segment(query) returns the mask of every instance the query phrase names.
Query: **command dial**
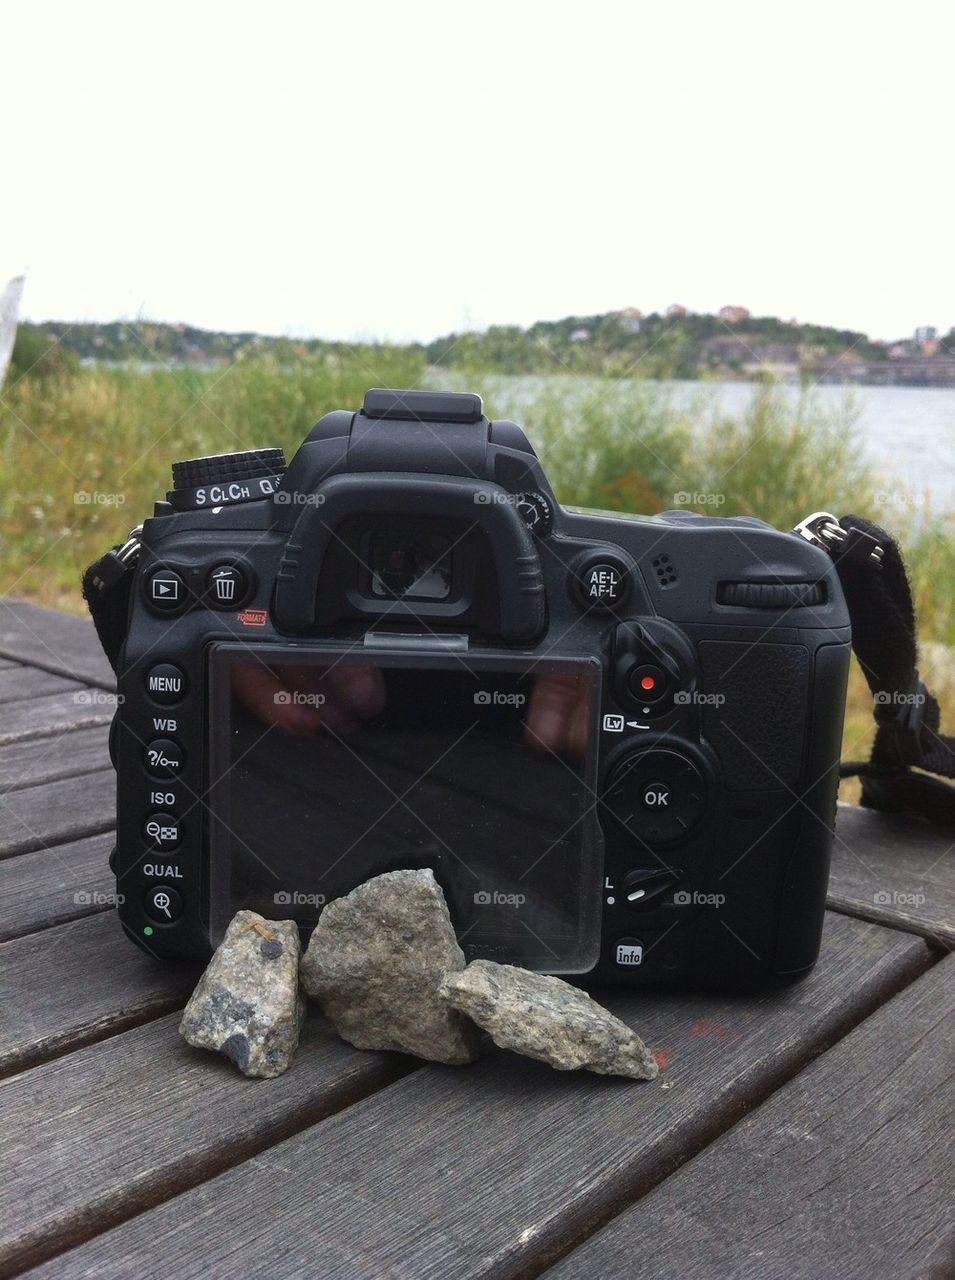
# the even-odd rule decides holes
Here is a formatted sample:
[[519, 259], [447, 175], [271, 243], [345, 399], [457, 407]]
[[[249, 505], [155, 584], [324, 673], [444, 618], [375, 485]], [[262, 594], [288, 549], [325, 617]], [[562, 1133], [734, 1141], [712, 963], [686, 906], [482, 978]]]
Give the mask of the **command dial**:
[[167, 495], [167, 501], [177, 510], [196, 510], [270, 498], [278, 486], [286, 466], [284, 452], [276, 447], [176, 461], [172, 466], [173, 488]]

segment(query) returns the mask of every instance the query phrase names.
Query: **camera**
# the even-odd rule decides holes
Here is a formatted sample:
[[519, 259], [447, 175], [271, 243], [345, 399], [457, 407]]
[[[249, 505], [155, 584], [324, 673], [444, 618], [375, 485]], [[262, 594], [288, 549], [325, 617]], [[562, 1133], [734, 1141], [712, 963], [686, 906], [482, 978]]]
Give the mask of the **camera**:
[[159, 957], [207, 957], [239, 908], [294, 917], [307, 935], [324, 905], [379, 872], [429, 866], [443, 887], [464, 954], [600, 982], [726, 989], [774, 981], [807, 971], [817, 958], [826, 896], [850, 641], [848, 614], [832, 562], [822, 549], [754, 518], [702, 516], [686, 509], [645, 517], [562, 508], [524, 432], [511, 421], [489, 421], [477, 395], [375, 389], [360, 409], [322, 416], [287, 465], [281, 450], [268, 448], [174, 463], [172, 488], [142, 526], [117, 665], [119, 694], [110, 745], [118, 780], [116, 872], [121, 922], [131, 938]]

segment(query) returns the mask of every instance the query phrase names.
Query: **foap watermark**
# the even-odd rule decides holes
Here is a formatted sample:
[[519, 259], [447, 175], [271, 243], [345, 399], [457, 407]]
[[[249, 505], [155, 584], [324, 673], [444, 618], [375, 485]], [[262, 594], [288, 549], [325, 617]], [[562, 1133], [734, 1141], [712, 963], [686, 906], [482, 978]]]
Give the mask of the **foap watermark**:
[[519, 909], [526, 901], [526, 895], [518, 893], [506, 893], [488, 890], [480, 890], [474, 893], [474, 905], [510, 906]]
[[725, 695], [720, 693], [706, 693], [699, 691], [678, 690], [674, 695], [674, 704], [684, 706], [722, 707], [726, 700]]
[[295, 690], [278, 690], [273, 696], [274, 705], [287, 706], [285, 705], [303, 706], [318, 708], [322, 707], [326, 701], [326, 696], [321, 693], [312, 693]]
[[926, 895], [921, 892], [890, 890], [883, 889], [873, 894], [873, 901], [875, 906], [914, 907], [920, 907], [926, 903]]
[[725, 904], [726, 898], [724, 894], [716, 893], [707, 894], [696, 891], [681, 890], [674, 893], [672, 903], [676, 906], [706, 906], [718, 908]]
[[115, 708], [122, 705], [125, 700], [125, 695], [94, 688], [95, 689], [82, 689], [73, 694], [73, 701], [75, 705], [86, 706], [99, 706], [111, 708]]
[[519, 505], [522, 499], [522, 495], [502, 491], [496, 492], [480, 490], [474, 494], [473, 500], [476, 505]]
[[524, 705], [527, 697], [523, 693], [507, 692], [499, 690], [479, 690], [472, 695], [474, 704], [480, 706], [503, 706], [520, 707]]
[[113, 493], [81, 490], [74, 492], [73, 499], [75, 505], [87, 505], [111, 507], [123, 506], [126, 502], [126, 493]]
[[726, 503], [726, 495], [721, 493], [693, 491], [678, 491], [673, 494], [673, 503], [678, 506], [707, 506], [720, 507]]
[[277, 505], [310, 506], [320, 507], [326, 502], [326, 495], [319, 493], [305, 493], [297, 491], [292, 492], [280, 490], [273, 494], [272, 501]]
[[926, 698], [926, 693], [922, 691], [904, 693], [896, 691], [880, 691], [874, 695], [873, 702], [876, 707], [897, 706], [921, 706], [925, 704]]
[[307, 893], [295, 890], [296, 891], [278, 891], [273, 896], [273, 903], [278, 906], [294, 906], [319, 907], [325, 905], [326, 899], [325, 894]]
[[874, 496], [875, 505], [903, 510], [925, 506], [925, 496], [920, 493], [915, 493], [904, 490], [898, 491], [879, 491]]
[[79, 906], [87, 906], [106, 907], [119, 906], [125, 903], [125, 895], [114, 892], [106, 892], [98, 890], [79, 890], [73, 894], [73, 904]]

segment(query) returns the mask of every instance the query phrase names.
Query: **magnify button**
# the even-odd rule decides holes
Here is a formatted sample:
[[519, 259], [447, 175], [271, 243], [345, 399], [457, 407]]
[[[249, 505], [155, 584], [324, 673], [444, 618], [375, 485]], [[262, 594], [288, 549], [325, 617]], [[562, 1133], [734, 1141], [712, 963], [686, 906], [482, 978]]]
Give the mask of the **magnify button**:
[[162, 884], [158, 884], [150, 887], [145, 896], [143, 905], [145, 912], [150, 919], [161, 924], [174, 922], [182, 915], [183, 907], [183, 901], [179, 892], [173, 887]]

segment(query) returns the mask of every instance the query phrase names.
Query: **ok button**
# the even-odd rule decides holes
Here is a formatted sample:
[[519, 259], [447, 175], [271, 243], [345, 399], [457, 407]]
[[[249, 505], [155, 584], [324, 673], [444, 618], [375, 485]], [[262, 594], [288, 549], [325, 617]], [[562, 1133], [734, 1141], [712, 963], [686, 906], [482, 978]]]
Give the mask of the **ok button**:
[[666, 810], [670, 806], [671, 788], [665, 783], [654, 782], [645, 785], [642, 794], [642, 802], [645, 808], [652, 810]]

